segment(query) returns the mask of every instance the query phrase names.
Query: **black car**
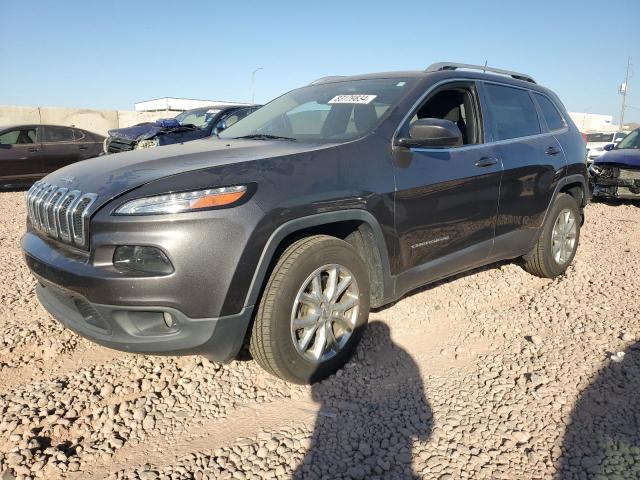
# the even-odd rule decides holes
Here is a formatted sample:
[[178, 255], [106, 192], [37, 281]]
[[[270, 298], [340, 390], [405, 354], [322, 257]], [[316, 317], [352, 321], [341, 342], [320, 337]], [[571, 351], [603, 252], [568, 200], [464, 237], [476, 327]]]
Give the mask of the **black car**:
[[95, 133], [73, 127], [51, 125], [31, 124], [0, 127], [0, 187], [15, 186], [31, 183], [60, 168], [75, 162], [98, 156], [102, 149], [104, 137]]
[[104, 143], [104, 153], [117, 153], [125, 151], [182, 143], [207, 137], [218, 133], [258, 109], [259, 105], [230, 105], [221, 107], [202, 107], [186, 111], [173, 118], [156, 120], [156, 122], [146, 122], [131, 127], [109, 130], [109, 136]]
[[577, 250], [588, 188], [584, 141], [557, 96], [525, 74], [459, 64], [436, 64], [423, 71], [325, 78], [281, 96], [213, 138], [186, 144], [115, 155], [109, 162], [93, 161], [65, 168], [35, 185], [28, 194], [28, 230], [21, 241], [27, 264], [38, 279], [37, 293], [42, 304], [66, 326], [103, 345], [132, 352], [205, 355], [217, 361], [230, 361], [248, 338], [251, 354], [267, 371], [293, 382], [314, 382], [336, 371], [352, 354], [367, 324], [369, 308], [384, 305], [429, 282], [499, 260], [523, 257], [527, 271], [549, 279], [565, 273]]

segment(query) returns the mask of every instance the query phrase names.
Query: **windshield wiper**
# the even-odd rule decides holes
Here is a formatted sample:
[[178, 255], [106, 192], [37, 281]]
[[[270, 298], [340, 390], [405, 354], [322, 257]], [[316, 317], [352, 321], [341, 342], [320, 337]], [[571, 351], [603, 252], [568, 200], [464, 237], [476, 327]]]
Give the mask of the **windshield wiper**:
[[297, 139], [290, 137], [282, 136], [267, 134], [249, 134], [251, 135], [247, 135], [238, 137], [234, 137], [234, 139], [249, 139], [266, 140], [277, 139], [293, 141], [297, 141]]

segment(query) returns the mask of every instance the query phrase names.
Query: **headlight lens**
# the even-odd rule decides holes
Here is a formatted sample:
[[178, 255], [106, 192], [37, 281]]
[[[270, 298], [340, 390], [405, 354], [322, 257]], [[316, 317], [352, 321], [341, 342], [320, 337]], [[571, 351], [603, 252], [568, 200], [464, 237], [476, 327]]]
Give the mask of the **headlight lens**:
[[132, 215], [165, 214], [187, 212], [229, 205], [238, 201], [244, 196], [247, 190], [247, 186], [230, 186], [196, 191], [176, 193], [170, 193], [156, 196], [137, 199], [127, 202], [116, 209], [115, 214], [120, 215]]
[[135, 149], [141, 149], [157, 147], [159, 143], [157, 138], [152, 139], [142, 140], [136, 144]]

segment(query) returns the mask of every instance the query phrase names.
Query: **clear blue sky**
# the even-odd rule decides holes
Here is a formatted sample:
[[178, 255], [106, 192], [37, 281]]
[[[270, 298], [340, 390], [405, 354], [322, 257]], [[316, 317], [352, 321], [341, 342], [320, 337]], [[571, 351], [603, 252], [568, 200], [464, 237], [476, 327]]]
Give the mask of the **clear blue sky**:
[[444, 60], [491, 65], [530, 73], [541, 83], [557, 91], [569, 110], [619, 115], [621, 97], [616, 91], [624, 75], [628, 55], [636, 64], [626, 121], [640, 121], [640, 0], [613, 0], [455, 1], [408, 0], [379, 2], [373, 1], [198, 1], [131, 0], [125, 1], [31, 0], [3, 2], [0, 12], [0, 104], [132, 109], [136, 101], [166, 96], [241, 101], [249, 101], [251, 93], [250, 79], [253, 68], [265, 66], [256, 76], [256, 101], [265, 102], [284, 92], [325, 75], [426, 68], [432, 62]]

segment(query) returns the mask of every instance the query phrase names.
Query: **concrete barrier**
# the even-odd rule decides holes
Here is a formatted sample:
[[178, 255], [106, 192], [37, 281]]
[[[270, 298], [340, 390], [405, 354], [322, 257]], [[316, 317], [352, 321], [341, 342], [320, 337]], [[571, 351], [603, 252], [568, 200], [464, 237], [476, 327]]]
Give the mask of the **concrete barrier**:
[[7, 106], [0, 106], [0, 126], [23, 124], [48, 124], [68, 126], [74, 126], [106, 136], [109, 129], [128, 127], [142, 122], [152, 122], [160, 118], [174, 117], [177, 112], [141, 112], [121, 110], [103, 110], [51, 107]]

